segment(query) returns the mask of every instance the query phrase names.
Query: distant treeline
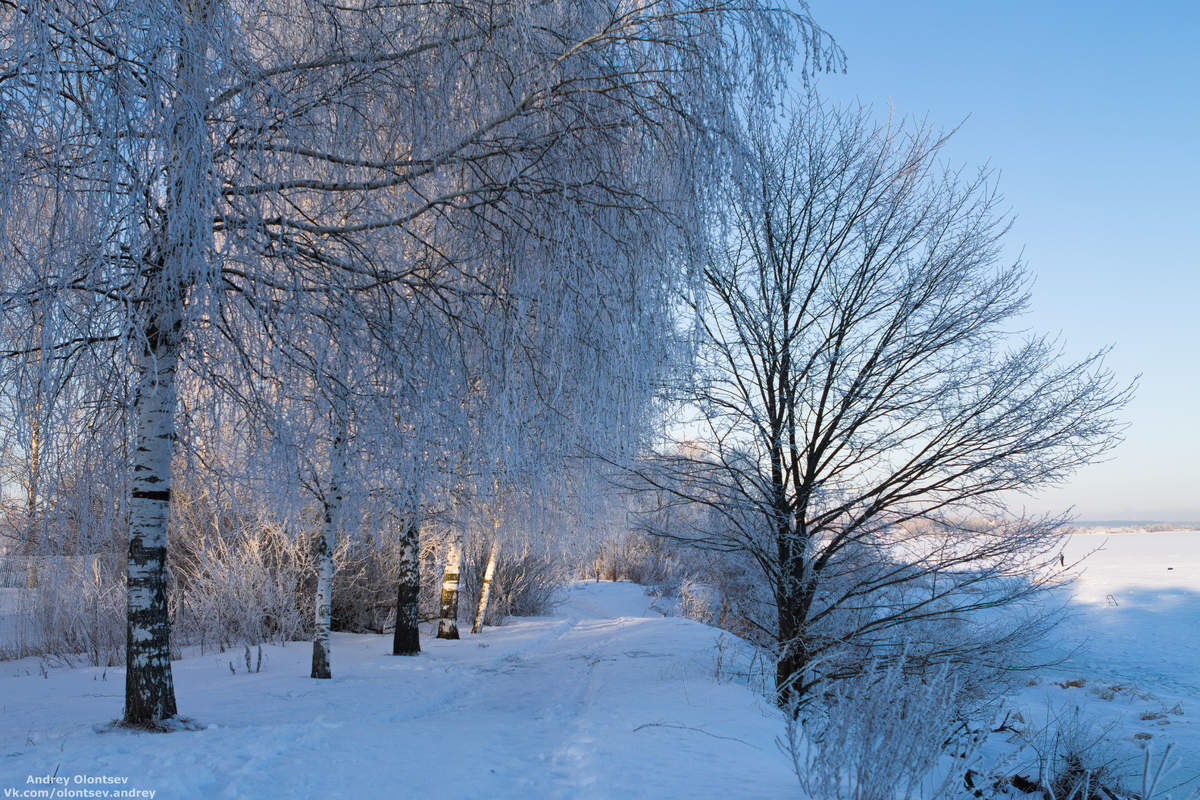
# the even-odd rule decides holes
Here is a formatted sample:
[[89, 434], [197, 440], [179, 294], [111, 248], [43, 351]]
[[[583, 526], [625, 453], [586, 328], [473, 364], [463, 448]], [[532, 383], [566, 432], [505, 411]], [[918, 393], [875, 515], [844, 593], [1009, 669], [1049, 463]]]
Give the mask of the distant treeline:
[[1116, 533], [1186, 532], [1200, 532], [1200, 522], [1112, 521], [1081, 521], [1072, 526], [1071, 532], [1078, 533], [1099, 533], [1103, 532]]

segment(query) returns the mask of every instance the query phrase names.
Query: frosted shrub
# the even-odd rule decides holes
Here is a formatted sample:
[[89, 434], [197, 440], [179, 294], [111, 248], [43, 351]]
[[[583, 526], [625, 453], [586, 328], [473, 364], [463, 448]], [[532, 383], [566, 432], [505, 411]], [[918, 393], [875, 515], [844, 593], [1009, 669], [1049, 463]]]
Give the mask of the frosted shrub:
[[500, 619], [506, 616], [536, 616], [548, 614], [553, 610], [555, 593], [567, 582], [563, 567], [548, 555], [527, 547], [505, 559], [503, 552], [498, 562], [495, 579], [496, 587], [493, 601], [495, 612]]
[[1131, 770], [1126, 760], [1120, 757], [1113, 743], [1112, 727], [1097, 726], [1093, 721], [1081, 717], [1079, 707], [1053, 714], [1047, 725], [1029, 740], [1037, 775], [1037, 783], [1048, 800], [1169, 800], [1173, 797], [1183, 800], [1200, 800], [1200, 789], [1182, 790], [1183, 786], [1196, 780], [1196, 774], [1186, 770], [1181, 774], [1176, 769], [1181, 766], [1179, 759], [1172, 757], [1172, 747], [1168, 744], [1157, 758], [1148, 746], [1138, 764]]
[[612, 581], [625, 580], [648, 586], [674, 587], [682, 576], [681, 560], [666, 541], [660, 538], [637, 535], [628, 535], [612, 541], [598, 549], [592, 558], [587, 576], [599, 580], [603, 579]]
[[86, 653], [92, 666], [123, 664], [125, 636], [125, 575], [122, 561], [107, 555], [95, 555], [91, 557], [72, 559], [71, 575], [67, 585], [59, 582], [52, 598], [47, 591], [39, 591], [44, 605], [53, 602], [58, 611], [59, 624], [56, 638], [62, 641], [68, 651]]
[[698, 582], [690, 578], [686, 578], [681, 582], [678, 593], [680, 606], [680, 615], [710, 625], [716, 617], [714, 610], [714, 591], [712, 587]]
[[[553, 609], [555, 593], [566, 583], [568, 576], [566, 568], [549, 554], [527, 543], [519, 546], [511, 545], [500, 550], [493, 580], [493, 587], [485, 624], [498, 626], [507, 616], [538, 616], [548, 614]], [[460, 603], [460, 613], [474, 613], [478, 601], [488, 554], [488, 544], [483, 537], [476, 537], [467, 542], [462, 568], [463, 596], [468, 602]]]
[[1080, 717], [1079, 708], [1074, 708], [1069, 715], [1060, 715], [1045, 728], [1031, 745], [1037, 756], [1038, 782], [1054, 800], [1091, 800], [1102, 797], [1102, 787], [1114, 787], [1117, 782], [1117, 759], [1107, 742], [1110, 731], [1097, 728]]
[[298, 600], [304, 578], [309, 572], [308, 555], [302, 543], [291, 540], [280, 531], [267, 528], [247, 528], [228, 537], [198, 531], [188, 540], [175, 564], [174, 572], [178, 587], [175, 629], [178, 638], [184, 642], [216, 647], [222, 650], [240, 644], [254, 645], [266, 642], [283, 642], [300, 638], [304, 631], [304, 619]]
[[3, 643], [3, 656], [16, 658], [34, 655], [50, 655], [68, 658], [82, 654], [92, 666], [111, 666], [123, 663], [125, 632], [125, 582], [122, 562], [108, 553], [85, 556], [39, 557], [36, 589], [20, 589], [12, 610], [12, 623]]
[[394, 539], [379, 539], [371, 537], [359, 540], [347, 538], [340, 541], [334, 553], [334, 578], [332, 598], [332, 628], [338, 631], [383, 633], [394, 620], [397, 588], [397, 565], [399, 561], [399, 545]]
[[1144, 755], [1139, 785], [1140, 792], [1135, 796], [1141, 800], [1172, 800], [1173, 796], [1183, 800], [1200, 800], [1200, 788], [1194, 789], [1189, 793], [1170, 794], [1170, 789], [1164, 789], [1162, 785], [1168, 782], [1168, 778], [1180, 763], [1179, 759], [1172, 757], [1172, 746], [1168, 744], [1159, 758], [1154, 758], [1151, 748], [1147, 746]]
[[960, 745], [953, 757], [944, 749], [960, 726], [955, 710], [958, 685], [946, 668], [919, 679], [906, 675], [902, 657], [885, 666], [876, 665], [854, 678], [825, 685], [823, 694], [812, 696], [802, 708], [793, 700], [781, 746], [790, 756], [802, 790], [812, 800], [918, 800], [953, 797], [970, 762]]

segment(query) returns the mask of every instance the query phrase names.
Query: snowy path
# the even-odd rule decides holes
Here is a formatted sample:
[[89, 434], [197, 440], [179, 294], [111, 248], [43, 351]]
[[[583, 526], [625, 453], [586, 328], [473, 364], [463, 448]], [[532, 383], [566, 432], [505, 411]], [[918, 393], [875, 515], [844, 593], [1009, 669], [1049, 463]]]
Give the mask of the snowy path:
[[309, 648], [302, 643], [266, 650], [263, 673], [244, 675], [240, 652], [188, 659], [174, 664], [180, 709], [207, 726], [203, 731], [158, 735], [93, 731], [91, 726], [120, 715], [123, 672], [88, 668], [51, 670], [46, 676], [30, 661], [0, 665], [0, 788], [24, 788], [28, 774], [129, 776], [129, 786], [155, 791], [158, 798], [432, 797], [436, 798], [775, 797], [795, 794], [795, 781], [774, 742], [782, 727], [774, 710], [747, 688], [714, 680], [714, 628], [652, 612], [640, 586], [584, 583], [571, 587], [555, 617], [521, 620], [454, 643], [425, 639], [420, 658], [391, 658], [389, 637], [335, 635], [333, 682], [307, 679]]

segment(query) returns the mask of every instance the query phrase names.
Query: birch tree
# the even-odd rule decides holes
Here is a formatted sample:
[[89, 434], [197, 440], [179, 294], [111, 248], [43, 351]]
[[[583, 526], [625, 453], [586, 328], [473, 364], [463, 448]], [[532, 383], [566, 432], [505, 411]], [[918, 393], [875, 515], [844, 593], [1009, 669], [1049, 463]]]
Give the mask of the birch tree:
[[347, 432], [344, 422], [338, 428], [330, 448], [330, 460], [328, 494], [324, 499], [321, 529], [316, 542], [317, 584], [311, 678], [331, 678], [331, 616], [333, 581], [333, 550], [335, 546], [340, 518], [342, 501], [342, 485], [345, 478], [344, 464]]
[[[129, 414], [135, 445], [130, 476], [126, 724], [155, 726], [176, 713], [170, 666], [165, 569], [180, 368], [205, 367], [209, 335], [270, 330], [269, 321], [305, 308], [333, 284], [371, 325], [400, 297], [454, 317], [465, 301], [504, 277], [479, 267], [497, 232], [544, 235], [524, 214], [554, 204], [561, 220], [545, 244], [555, 257], [528, 262], [522, 268], [543, 276], [580, 253], [586, 271], [635, 219], [670, 218], [672, 223], [649, 227], [659, 243], [700, 223], [676, 197], [661, 197], [659, 159], [685, 182], [700, 183], [719, 164], [729, 101], [747, 74], [762, 82], [780, 70], [797, 40], [821, 57], [828, 44], [805, 16], [782, 14], [763, 4], [726, 2], [409, 4], [402, 8], [299, 3], [261, 5], [204, 1], [76, 0], [0, 5], [0, 107], [4, 108], [1, 200], [16, 209], [32, 187], [52, 185], [71, 200], [72, 215], [55, 233], [72, 256], [57, 261], [54, 282], [76, 296], [71, 332], [48, 347], [57, 355], [104, 343], [119, 343], [134, 390]], [[607, 237], [589, 240], [570, 236], [570, 226], [587, 216]], [[5, 311], [37, 289], [27, 285], [6, 288]], [[542, 172], [555, 157], [573, 171]]]
[[449, 541], [441, 586], [437, 638], [455, 640], [460, 638], [457, 622], [459, 603], [459, 592], [462, 552], [462, 545], [458, 535], [453, 535]]
[[488, 610], [490, 597], [498, 559], [500, 544], [499, 536], [494, 532], [488, 550], [487, 560], [481, 584], [479, 598], [472, 628], [472, 634], [478, 634], [482, 631]]

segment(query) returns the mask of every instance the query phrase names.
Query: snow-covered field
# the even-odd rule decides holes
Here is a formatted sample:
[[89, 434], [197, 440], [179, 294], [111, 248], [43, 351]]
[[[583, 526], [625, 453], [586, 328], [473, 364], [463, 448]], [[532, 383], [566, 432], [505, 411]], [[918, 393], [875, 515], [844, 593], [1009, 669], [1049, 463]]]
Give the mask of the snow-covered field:
[[1089, 556], [1084, 562], [1084, 572], [1073, 588], [1072, 604], [1076, 614], [1068, 629], [1081, 640], [1082, 648], [1065, 666], [1078, 668], [1095, 677], [1142, 684], [1146, 689], [1184, 695], [1200, 701], [1200, 531], [1111, 535], [1090, 534], [1073, 536], [1067, 548], [1067, 558]]
[[1064, 661], [1032, 678], [1037, 682], [1012, 698], [1011, 707], [1034, 728], [1054, 718], [1069, 719], [1077, 710], [1101, 752], [1106, 752], [1128, 771], [1140, 767], [1144, 746], [1159, 754], [1172, 743], [1180, 779], [1189, 778], [1188, 787], [1200, 786], [1200, 530], [1160, 533], [1082, 534], [1072, 537], [1065, 551], [1068, 561], [1087, 556], [1082, 574], [1070, 591], [1069, 615], [1051, 652]]
[[[107, 791], [137, 789], [160, 798], [434, 797], [438, 798], [645, 797], [796, 797], [796, 782], [775, 742], [782, 728], [777, 711], [749, 688], [715, 676], [717, 630], [685, 619], [661, 616], [639, 586], [622, 583], [582, 583], [569, 587], [554, 617], [518, 620], [455, 643], [426, 638], [419, 658], [392, 658], [389, 637], [335, 635], [334, 681], [309, 680], [309, 646], [265, 647], [262, 672], [247, 674], [241, 651], [193, 657], [174, 663], [179, 708], [205, 728], [162, 736], [99, 729], [122, 711], [123, 672], [118, 669], [49, 667], [34, 659], [0, 663], [0, 789], [29, 790], [29, 776], [127, 779], [127, 783], [72, 783], [69, 788]], [[1116, 757], [1135, 758], [1147, 742], [1159, 749], [1173, 741], [1187, 775], [1200, 772], [1200, 531], [1119, 535], [1078, 535], [1069, 544], [1068, 558], [1095, 550], [1070, 599], [1074, 612], [1055, 647], [1067, 660], [1043, 671], [1012, 698], [1010, 724], [1029, 729], [1077, 712]], [[988, 749], [1003, 752], [1004, 732]]]

